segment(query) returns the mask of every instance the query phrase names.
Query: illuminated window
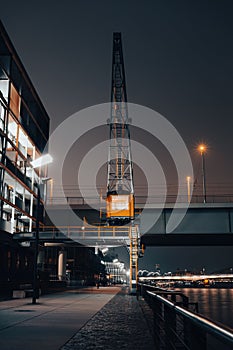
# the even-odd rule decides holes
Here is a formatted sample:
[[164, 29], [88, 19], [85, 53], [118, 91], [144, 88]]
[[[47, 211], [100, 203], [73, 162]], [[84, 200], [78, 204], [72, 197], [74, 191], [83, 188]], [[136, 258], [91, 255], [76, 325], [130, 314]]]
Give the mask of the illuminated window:
[[17, 91], [13, 85], [11, 83], [10, 94], [10, 108], [11, 110], [17, 118], [19, 118], [20, 112], [20, 105], [21, 99]]
[[18, 128], [17, 124], [11, 116], [9, 116], [8, 127], [8, 136], [11, 140], [12, 142], [13, 140], [14, 144], [16, 144], [16, 140], [17, 136]]
[[1, 104], [0, 105], [0, 129], [4, 130], [4, 122], [5, 110]]
[[20, 126], [19, 131], [19, 140], [18, 145], [19, 149], [26, 158], [27, 155], [27, 149], [28, 139], [27, 135], [24, 132]]
[[8, 101], [9, 84], [9, 80], [7, 79], [2, 80], [1, 78], [0, 83], [0, 90], [2, 94], [6, 101]]

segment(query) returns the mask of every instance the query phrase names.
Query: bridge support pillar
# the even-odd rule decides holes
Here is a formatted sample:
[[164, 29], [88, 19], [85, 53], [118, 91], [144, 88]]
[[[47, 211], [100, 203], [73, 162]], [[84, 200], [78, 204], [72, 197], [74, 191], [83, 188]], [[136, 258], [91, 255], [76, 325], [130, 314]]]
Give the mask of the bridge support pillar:
[[60, 252], [59, 250], [58, 263], [58, 276], [59, 280], [65, 280], [66, 276], [66, 268], [67, 256], [67, 252], [63, 250], [61, 250]]

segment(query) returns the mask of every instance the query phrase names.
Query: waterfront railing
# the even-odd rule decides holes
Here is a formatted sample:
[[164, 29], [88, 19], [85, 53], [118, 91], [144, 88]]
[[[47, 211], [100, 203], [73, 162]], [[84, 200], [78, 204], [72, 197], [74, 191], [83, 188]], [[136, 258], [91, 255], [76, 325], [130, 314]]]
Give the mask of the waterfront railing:
[[[159, 290], [155, 291], [148, 290], [147, 285], [139, 285], [139, 291], [141, 295], [145, 300], [152, 311], [153, 316], [151, 321], [156, 349], [186, 349], [195, 350], [193, 349], [204, 350], [215, 349], [228, 350], [233, 349], [233, 333], [231, 329], [223, 325], [213, 321], [199, 314], [188, 309], [190, 304], [187, 299], [180, 295], [182, 301], [177, 303], [176, 299], [177, 291], [163, 291]], [[173, 298], [173, 301], [168, 299]]]

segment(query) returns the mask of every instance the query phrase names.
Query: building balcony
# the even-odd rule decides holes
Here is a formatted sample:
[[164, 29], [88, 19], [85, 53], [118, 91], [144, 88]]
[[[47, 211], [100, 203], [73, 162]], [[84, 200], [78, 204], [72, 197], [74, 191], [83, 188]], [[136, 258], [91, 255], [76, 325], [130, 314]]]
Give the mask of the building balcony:
[[14, 175], [26, 185], [29, 189], [34, 190], [34, 188], [32, 188], [32, 183], [30, 178], [29, 178], [24, 174], [20, 171], [18, 167], [16, 167], [14, 163], [12, 163], [10, 159], [6, 157], [5, 160], [5, 164], [6, 168], [10, 170]]

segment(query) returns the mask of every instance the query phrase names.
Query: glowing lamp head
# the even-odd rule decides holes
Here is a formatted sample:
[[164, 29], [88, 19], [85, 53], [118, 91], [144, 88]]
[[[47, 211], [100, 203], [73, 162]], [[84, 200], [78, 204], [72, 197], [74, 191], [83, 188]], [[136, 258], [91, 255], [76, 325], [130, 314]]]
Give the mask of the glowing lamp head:
[[200, 144], [198, 147], [199, 152], [202, 154], [206, 152], [207, 148], [208, 147], [204, 144]]
[[41, 167], [49, 164], [52, 163], [53, 159], [51, 155], [50, 154], [46, 154], [32, 161], [31, 164], [32, 167], [35, 168]]

